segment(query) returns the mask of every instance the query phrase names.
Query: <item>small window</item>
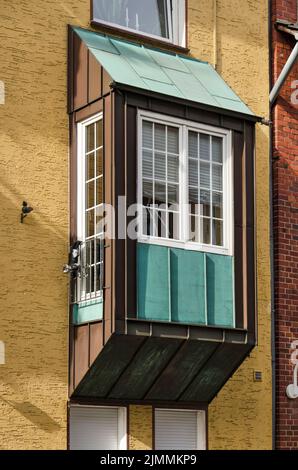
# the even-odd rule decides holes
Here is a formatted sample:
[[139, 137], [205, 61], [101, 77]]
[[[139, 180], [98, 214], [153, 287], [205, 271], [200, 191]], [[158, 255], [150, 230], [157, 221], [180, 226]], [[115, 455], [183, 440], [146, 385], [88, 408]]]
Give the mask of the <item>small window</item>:
[[229, 133], [225, 130], [168, 118], [143, 112], [140, 116], [139, 155], [139, 201], [142, 207], [142, 219], [140, 223], [140, 238], [145, 241], [179, 247], [182, 243], [191, 249], [215, 252], [223, 254], [232, 254], [232, 209], [231, 152], [229, 141]]
[[77, 229], [77, 237], [82, 243], [80, 251], [81, 276], [78, 280], [76, 301], [89, 300], [98, 297], [102, 295], [103, 273], [103, 229], [102, 225], [103, 213], [103, 124], [102, 115], [98, 115], [82, 123], [78, 123], [78, 163], [77, 190], [78, 198]]
[[69, 421], [70, 450], [126, 450], [127, 446], [126, 417], [126, 408], [108, 407], [82, 406], [70, 406]]
[[205, 411], [188, 410], [184, 409], [178, 410], [155, 409], [155, 450], [206, 450], [206, 445], [205, 416]]
[[184, 42], [185, 0], [97, 0], [93, 0], [93, 21], [111, 25], [126, 30], [140, 33], [147, 36], [164, 40], [183, 46], [186, 44]]

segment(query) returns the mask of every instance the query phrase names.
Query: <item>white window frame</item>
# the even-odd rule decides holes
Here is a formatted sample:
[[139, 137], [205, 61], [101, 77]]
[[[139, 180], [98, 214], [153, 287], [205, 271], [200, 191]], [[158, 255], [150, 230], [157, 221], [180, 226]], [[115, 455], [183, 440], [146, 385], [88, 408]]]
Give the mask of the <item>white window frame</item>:
[[233, 221], [234, 217], [233, 204], [234, 193], [233, 188], [233, 160], [231, 131], [225, 129], [207, 125], [172, 117], [147, 111], [139, 110], [137, 119], [138, 147], [137, 192], [138, 206], [142, 208], [142, 122], [147, 120], [157, 123], [170, 126], [173, 125], [179, 126], [179, 145], [180, 149], [179, 164], [179, 187], [180, 203], [185, 209], [188, 204], [188, 131], [200, 132], [223, 138], [223, 246], [219, 246], [190, 241], [187, 240], [189, 229], [189, 213], [180, 209], [180, 240], [176, 240], [144, 235], [142, 232], [142, 210], [139, 215], [138, 230], [138, 238], [139, 242], [185, 249], [232, 256], [234, 251], [234, 238]]
[[127, 428], [127, 407], [107, 406], [85, 405], [74, 404], [70, 404], [70, 408], [79, 408], [96, 409], [100, 408], [105, 409], [103, 408], [110, 409], [117, 409], [118, 411], [118, 450], [127, 450], [128, 437]]
[[[182, 408], [178, 409], [174, 408], [155, 408], [154, 413], [159, 410], [161, 411], [180, 412], [196, 412], [197, 414], [197, 449], [195, 450], [206, 450], [207, 448], [206, 424], [206, 411], [202, 410]], [[154, 426], [156, 426], [156, 421], [154, 418]], [[156, 448], [156, 442], [155, 440], [154, 445]], [[155, 430], [154, 428], [154, 433], [156, 437], [156, 434]]]
[[[169, 34], [169, 38], [165, 38], [161, 36], [155, 35], [148, 33], [132, 28], [127, 27], [95, 17], [93, 12], [92, 22], [105, 25], [114, 27], [120, 30], [131, 32], [147, 37], [170, 43], [172, 43], [181, 47], [186, 47], [186, 38], [185, 11], [186, 7], [185, 0], [172, 0], [172, 12], [171, 9], [171, 0], [166, 0], [167, 10], [168, 24]], [[96, 0], [92, 0], [93, 2]]]
[[[86, 211], [86, 157], [85, 151], [86, 145], [86, 127], [100, 120], [103, 120], [103, 111], [87, 119], [77, 123], [77, 239], [85, 244], [86, 240], [86, 225], [85, 221]], [[90, 294], [85, 292], [80, 300], [82, 302], [94, 299], [99, 300], [103, 298], [103, 291], [97, 291]], [[80, 278], [76, 280], [81, 287], [82, 282]]]

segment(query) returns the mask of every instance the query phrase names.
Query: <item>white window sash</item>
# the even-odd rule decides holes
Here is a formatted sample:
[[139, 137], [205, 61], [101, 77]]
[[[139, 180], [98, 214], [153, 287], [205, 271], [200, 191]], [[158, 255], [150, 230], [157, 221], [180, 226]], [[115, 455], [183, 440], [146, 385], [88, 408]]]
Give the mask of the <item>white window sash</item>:
[[164, 37], [152, 34], [139, 30], [121, 25], [120, 24], [107, 21], [100, 18], [97, 18], [93, 15], [92, 21], [105, 25], [110, 26], [126, 31], [136, 33], [149, 38], [156, 39], [177, 45], [182, 47], [186, 47], [186, 39], [185, 10], [186, 6], [185, 4], [185, 0], [172, 0], [172, 7], [171, 4], [171, 0], [166, 0], [166, 11], [168, 24], [169, 38]]
[[[85, 153], [86, 145], [86, 127], [97, 122], [98, 121], [103, 119], [103, 113], [101, 112], [81, 122], [77, 123], [77, 239], [84, 243], [87, 241], [92, 239], [92, 237], [86, 237], [86, 223], [85, 219], [86, 215], [86, 151]], [[102, 291], [91, 291], [91, 294], [86, 292], [84, 289], [86, 285], [86, 279], [78, 278], [77, 283], [78, 290], [80, 293], [80, 299], [75, 299], [78, 301], [87, 301], [96, 298], [102, 298]], [[98, 235], [94, 233], [95, 238]]]
[[[180, 130], [179, 135], [180, 140], [179, 145], [180, 152], [179, 159], [179, 173], [180, 217], [180, 240], [175, 240], [143, 235], [142, 214], [140, 214], [138, 237], [139, 242], [184, 249], [232, 256], [234, 251], [233, 218], [233, 170], [232, 166], [233, 158], [232, 153], [231, 132], [225, 129], [162, 115], [146, 111], [139, 111], [138, 116], [138, 164], [137, 195], [139, 207], [143, 207], [142, 168], [142, 123], [147, 120], [154, 123], [158, 123], [169, 126], [174, 125], [179, 126]], [[212, 136], [223, 138], [223, 171], [222, 175], [223, 187], [223, 246], [212, 245], [212, 239], [210, 244], [205, 244], [188, 240], [189, 228], [189, 211], [184, 209], [188, 207], [188, 134], [190, 130], [199, 133], [205, 133]], [[212, 207], [210, 207], [210, 225], [212, 222]]]

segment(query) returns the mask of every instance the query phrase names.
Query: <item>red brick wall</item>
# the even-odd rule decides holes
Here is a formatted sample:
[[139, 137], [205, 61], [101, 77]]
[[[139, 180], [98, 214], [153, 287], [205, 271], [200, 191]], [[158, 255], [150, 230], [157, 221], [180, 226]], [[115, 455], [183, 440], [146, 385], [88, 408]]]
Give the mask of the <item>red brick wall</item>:
[[[293, 365], [291, 361], [291, 344], [294, 340], [298, 340], [298, 105], [291, 104], [291, 95], [294, 91], [291, 87], [292, 82], [298, 79], [298, 63], [293, 69], [282, 89], [273, 111], [273, 183], [274, 217], [274, 246], [275, 268], [276, 352], [276, 447], [280, 449], [298, 449], [298, 398], [294, 400], [287, 399], [286, 388], [288, 384], [293, 383]], [[273, 0], [273, 40], [272, 45], [273, 75], [272, 79], [274, 84], [295, 44], [295, 39], [284, 33], [280, 33], [275, 29], [274, 24], [277, 18], [293, 22], [297, 22], [297, 0]]]

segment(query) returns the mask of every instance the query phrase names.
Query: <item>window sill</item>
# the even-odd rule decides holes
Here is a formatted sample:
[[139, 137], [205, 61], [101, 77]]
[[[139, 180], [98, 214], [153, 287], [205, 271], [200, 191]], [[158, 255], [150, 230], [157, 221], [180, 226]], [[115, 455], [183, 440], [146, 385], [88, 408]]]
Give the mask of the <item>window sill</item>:
[[169, 52], [186, 55], [189, 54], [190, 50], [189, 48], [177, 45], [164, 40], [160, 39], [153, 38], [144, 34], [136, 33], [119, 28], [96, 21], [91, 20], [90, 24], [97, 32], [99, 31], [108, 34], [114, 35], [116, 38], [125, 39], [144, 44], [169, 51]]
[[186, 242], [177, 240], [167, 239], [162, 239], [150, 237], [140, 236], [137, 241], [140, 243], [151, 244], [169, 247], [170, 248], [175, 248], [187, 250], [192, 251], [196, 251], [227, 256], [232, 256], [233, 254], [230, 249], [227, 248], [205, 245], [193, 242]]

